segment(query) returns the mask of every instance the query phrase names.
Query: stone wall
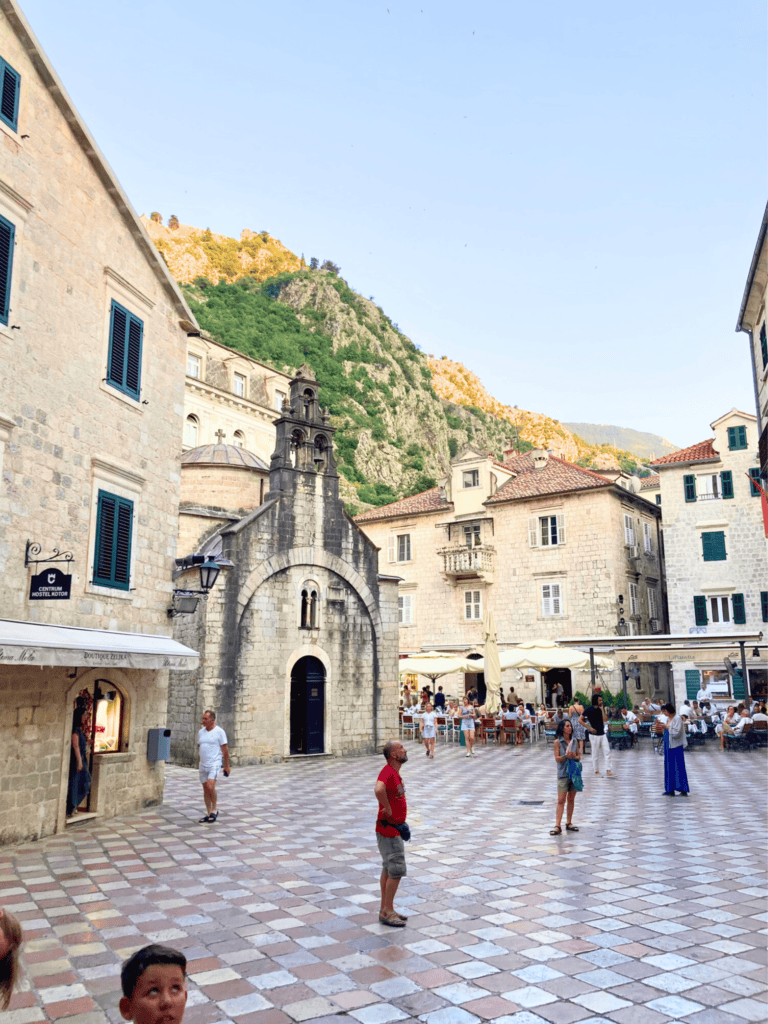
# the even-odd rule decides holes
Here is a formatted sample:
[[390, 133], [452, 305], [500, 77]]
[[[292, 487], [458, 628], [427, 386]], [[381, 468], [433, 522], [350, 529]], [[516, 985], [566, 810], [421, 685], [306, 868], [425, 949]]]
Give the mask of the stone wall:
[[73, 679], [73, 669], [5, 666], [0, 673], [0, 723], [4, 744], [4, 762], [0, 788], [0, 843], [27, 841], [52, 834], [64, 827], [73, 702], [76, 694], [99, 678], [107, 678], [119, 689], [126, 703], [125, 749], [115, 754], [95, 754], [91, 808], [104, 817], [133, 812], [161, 802], [164, 782], [164, 763], [149, 763], [146, 757], [147, 729], [165, 725], [168, 673], [102, 669], [80, 670]]
[[181, 503], [196, 505], [203, 503], [208, 506], [233, 512], [238, 511], [242, 514], [252, 510], [260, 505], [268, 483], [268, 474], [251, 469], [247, 469], [225, 465], [212, 465], [208, 466], [193, 464], [181, 466]]

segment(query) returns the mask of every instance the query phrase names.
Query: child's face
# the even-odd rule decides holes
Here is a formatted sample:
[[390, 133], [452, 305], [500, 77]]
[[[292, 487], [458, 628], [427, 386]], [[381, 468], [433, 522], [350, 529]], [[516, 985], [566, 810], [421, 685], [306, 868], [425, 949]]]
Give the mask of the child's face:
[[135, 1024], [181, 1024], [187, 999], [187, 993], [184, 974], [178, 965], [166, 964], [153, 964], [148, 967], [139, 978], [132, 996], [121, 998], [119, 1006], [122, 1018]]

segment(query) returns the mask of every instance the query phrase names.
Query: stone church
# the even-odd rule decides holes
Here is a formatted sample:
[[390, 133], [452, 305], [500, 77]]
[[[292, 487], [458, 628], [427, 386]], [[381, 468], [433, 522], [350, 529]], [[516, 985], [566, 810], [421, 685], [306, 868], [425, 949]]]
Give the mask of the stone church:
[[[276, 422], [276, 445], [268, 471], [268, 489], [261, 502], [256, 498], [267, 468], [258, 459], [245, 466], [242, 450], [221, 444], [186, 453], [182, 468], [182, 513], [193, 512], [183, 528], [179, 555], [211, 554], [222, 568], [217, 584], [193, 614], [174, 618], [174, 636], [202, 654], [197, 671], [175, 673], [169, 696], [168, 721], [172, 728], [172, 756], [176, 762], [197, 763], [196, 737], [203, 709], [212, 707], [228, 736], [233, 763], [245, 764], [294, 756], [369, 753], [397, 734], [398, 577], [378, 575], [378, 548], [345, 513], [340, 497], [329, 414], [320, 407], [318, 383], [309, 367], [302, 365]], [[175, 581], [175, 587], [196, 589], [195, 568], [182, 568]], [[228, 481], [236, 473], [244, 482], [234, 489]], [[207, 503], [209, 493], [219, 504]]]

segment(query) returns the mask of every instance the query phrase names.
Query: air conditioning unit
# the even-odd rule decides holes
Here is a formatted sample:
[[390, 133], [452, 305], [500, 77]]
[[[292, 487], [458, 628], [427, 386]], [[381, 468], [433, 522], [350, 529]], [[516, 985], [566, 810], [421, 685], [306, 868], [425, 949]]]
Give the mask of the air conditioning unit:
[[640, 554], [639, 544], [635, 543], [629, 547], [629, 554], [631, 558], [638, 558]]

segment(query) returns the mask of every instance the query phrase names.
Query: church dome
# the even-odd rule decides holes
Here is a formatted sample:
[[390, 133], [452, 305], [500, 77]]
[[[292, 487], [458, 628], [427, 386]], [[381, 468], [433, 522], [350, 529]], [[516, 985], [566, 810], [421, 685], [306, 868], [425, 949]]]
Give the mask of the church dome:
[[221, 444], [207, 444], [189, 450], [181, 455], [181, 466], [220, 466], [269, 472], [267, 464], [254, 454], [247, 450], [233, 445]]

